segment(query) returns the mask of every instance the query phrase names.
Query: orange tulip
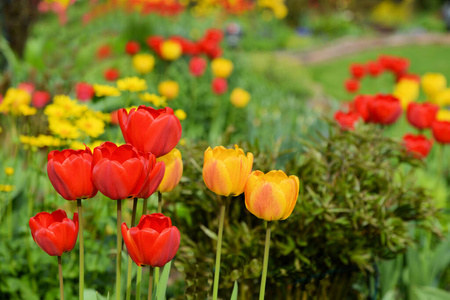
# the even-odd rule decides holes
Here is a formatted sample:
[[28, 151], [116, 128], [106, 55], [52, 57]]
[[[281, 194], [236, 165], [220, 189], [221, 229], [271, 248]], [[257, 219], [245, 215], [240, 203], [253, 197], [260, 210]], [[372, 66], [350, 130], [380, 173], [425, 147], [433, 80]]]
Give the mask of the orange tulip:
[[181, 153], [178, 149], [174, 148], [172, 151], [165, 155], [157, 158], [157, 162], [163, 161], [165, 165], [165, 172], [164, 177], [157, 190], [162, 193], [172, 191], [178, 184], [181, 178], [183, 171], [183, 165]]
[[231, 195], [236, 196], [243, 193], [247, 180], [247, 178], [251, 171], [253, 164], [253, 154], [249, 152], [245, 155], [244, 151], [235, 144], [235, 149], [227, 149], [222, 146], [215, 147], [214, 149], [208, 148], [205, 152], [204, 156], [203, 175], [204, 182], [209, 189], [218, 195], [227, 196]]
[[299, 190], [299, 180], [297, 176], [288, 176], [282, 171], [277, 171], [273, 170], [265, 174], [260, 171], [255, 171], [250, 174], [245, 189], [245, 203], [248, 210], [257, 217], [267, 221], [280, 220], [284, 220], [290, 216], [294, 208], [297, 201]]

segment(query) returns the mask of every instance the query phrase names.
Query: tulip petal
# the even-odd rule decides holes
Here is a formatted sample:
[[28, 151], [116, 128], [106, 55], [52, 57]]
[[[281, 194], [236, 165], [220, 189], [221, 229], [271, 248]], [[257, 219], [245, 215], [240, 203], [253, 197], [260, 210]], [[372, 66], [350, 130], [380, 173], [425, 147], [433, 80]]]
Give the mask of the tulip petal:
[[280, 182], [279, 186], [283, 191], [285, 195], [287, 202], [286, 210], [285, 211], [282, 218], [281, 219], [283, 220], [289, 217], [294, 209], [295, 205], [296, 205], [299, 191], [299, 180], [297, 176], [290, 176], [289, 179], [284, 180]]
[[154, 258], [154, 254], [155, 244], [160, 234], [155, 230], [151, 228], [145, 228], [141, 230], [135, 227], [136, 229], [136, 234], [131, 232], [132, 228], [130, 231], [132, 237], [136, 244], [139, 251], [140, 255], [142, 255], [142, 261], [143, 265], [150, 265], [154, 267], [152, 262]]
[[276, 184], [262, 181], [262, 182], [257, 183], [250, 194], [250, 198], [246, 202], [246, 206], [249, 211], [259, 218], [269, 221], [276, 220], [280, 220], [283, 216], [287, 206], [286, 200], [285, 196], [283, 192]]
[[221, 161], [215, 159], [211, 159], [206, 161], [203, 167], [203, 178], [206, 185], [209, 189], [219, 195], [225, 196], [229, 196], [232, 190], [232, 184], [231, 179], [225, 164]]
[[63, 244], [61, 241], [61, 237], [56, 236], [53, 232], [47, 229], [43, 228], [41, 228], [35, 232], [35, 240], [39, 247], [43, 250], [48, 254], [52, 256], [61, 256], [63, 252]]
[[155, 267], [162, 267], [168, 262], [172, 260], [176, 254], [178, 250], [180, 242], [180, 233], [176, 227], [173, 227], [166, 229], [160, 234], [152, 248], [151, 265]]

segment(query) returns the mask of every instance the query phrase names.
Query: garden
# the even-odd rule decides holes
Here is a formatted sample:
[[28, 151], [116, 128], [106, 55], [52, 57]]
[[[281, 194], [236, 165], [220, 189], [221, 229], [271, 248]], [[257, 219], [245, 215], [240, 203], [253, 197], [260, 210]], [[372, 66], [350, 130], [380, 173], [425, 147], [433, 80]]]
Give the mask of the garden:
[[0, 7], [0, 299], [78, 299], [85, 300], [122, 299], [252, 299], [313, 300], [367, 299], [450, 300], [450, 22], [450, 1], [437, 0], [3, 0]]

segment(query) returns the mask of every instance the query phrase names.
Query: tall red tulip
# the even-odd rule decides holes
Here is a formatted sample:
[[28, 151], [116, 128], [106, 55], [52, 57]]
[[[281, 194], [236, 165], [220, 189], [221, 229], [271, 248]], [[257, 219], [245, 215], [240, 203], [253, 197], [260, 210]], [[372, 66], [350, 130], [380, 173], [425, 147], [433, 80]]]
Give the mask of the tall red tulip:
[[366, 68], [363, 64], [359, 64], [355, 63], [350, 65], [350, 72], [353, 78], [358, 79], [363, 78], [366, 73]]
[[95, 93], [95, 91], [93, 87], [89, 84], [87, 83], [81, 82], [77, 84], [75, 88], [76, 92], [76, 96], [78, 100], [82, 101], [86, 101], [90, 100], [94, 97]]
[[202, 76], [203, 75], [205, 71], [207, 66], [207, 62], [204, 58], [200, 57], [194, 57], [190, 60], [189, 65], [189, 70], [192, 75], [196, 77]]
[[432, 122], [434, 121], [439, 110], [439, 106], [429, 103], [420, 103], [410, 102], [407, 108], [407, 119], [411, 125], [417, 128], [422, 130], [431, 127]]
[[64, 199], [68, 200], [85, 199], [94, 197], [97, 193], [97, 189], [93, 182], [91, 171], [91, 166], [93, 157], [90, 149], [87, 147], [83, 150], [77, 150], [67, 149], [60, 151], [56, 150], [52, 151], [48, 154], [47, 173], [52, 184], [55, 189]]
[[369, 105], [369, 104], [374, 98], [374, 96], [370, 95], [356, 95], [353, 101], [353, 106], [356, 112], [358, 112], [364, 120], [366, 122], [368, 122], [370, 118]]
[[177, 144], [181, 138], [182, 128], [179, 120], [174, 114], [173, 110], [169, 107], [157, 110], [153, 108], [142, 105], [136, 109], [134, 108], [128, 112], [124, 109], [120, 109], [118, 113], [119, 124], [123, 135], [126, 142], [131, 144], [140, 151], [153, 153], [157, 158], [170, 152]]
[[92, 176], [95, 184], [100, 192], [111, 199], [117, 200], [136, 197], [139, 193], [148, 176], [149, 166], [149, 161], [136, 150], [132, 145], [128, 144], [118, 146], [111, 142], [106, 142], [94, 149], [92, 165]]
[[367, 70], [370, 75], [375, 77], [380, 75], [384, 70], [382, 64], [377, 61], [369, 61], [366, 66]]
[[104, 78], [109, 81], [115, 81], [119, 78], [120, 74], [118, 70], [114, 68], [110, 68], [104, 71]]
[[125, 46], [125, 52], [130, 55], [134, 55], [139, 52], [140, 48], [140, 46], [138, 42], [134, 41], [129, 41]]
[[159, 55], [161, 55], [161, 45], [164, 41], [164, 39], [163, 37], [154, 35], [147, 38], [146, 42], [149, 47], [150, 48], [156, 53]]
[[389, 125], [395, 122], [399, 118], [402, 113], [402, 108], [399, 99], [391, 95], [377, 94], [372, 101], [368, 105], [370, 116], [370, 121], [378, 124]]
[[65, 211], [59, 209], [51, 213], [43, 212], [37, 214], [28, 221], [33, 239], [38, 245], [38, 246], [48, 254], [52, 256], [60, 256], [65, 252], [71, 251], [74, 247], [77, 239], [78, 231], [78, 214], [74, 212], [73, 220], [68, 219]]
[[151, 153], [145, 153], [141, 152], [140, 154], [145, 157], [148, 161], [147, 166], [148, 170], [145, 171], [148, 175], [142, 186], [141, 190], [137, 196], [137, 198], [141, 198], [145, 199], [150, 197], [158, 188], [164, 177], [165, 171], [165, 163], [161, 161], [156, 163], [156, 156]]
[[360, 87], [360, 83], [359, 83], [358, 79], [352, 78], [345, 80], [344, 85], [345, 89], [350, 93], [354, 93], [358, 91]]
[[432, 127], [431, 125], [433, 135], [436, 141], [441, 144], [450, 144], [450, 121], [442, 121], [436, 120], [432, 123]]
[[180, 242], [180, 234], [178, 228], [173, 226], [170, 218], [160, 213], [156, 213], [149, 215], [143, 215], [140, 220], [138, 225], [129, 229], [126, 223], [122, 223], [121, 229], [123, 238], [129, 254], [133, 261], [139, 266], [143, 266], [162, 267], [174, 258], [178, 250]]
[[32, 97], [32, 102], [33, 106], [37, 108], [41, 108], [45, 106], [50, 100], [51, 96], [50, 95], [47, 91], [35, 91]]
[[337, 111], [334, 116], [334, 118], [343, 130], [353, 130], [355, 125], [358, 121], [362, 119], [361, 115], [360, 115], [356, 112], [351, 112], [353, 111], [347, 112]]
[[211, 87], [213, 92], [218, 95], [224, 94], [227, 90], [228, 88], [228, 84], [226, 79], [224, 78], [215, 78], [212, 80]]
[[432, 147], [433, 143], [434, 142], [430, 139], [429, 139], [422, 135], [416, 135], [408, 133], [409, 134], [407, 134], [403, 136], [403, 140], [406, 150], [419, 158], [425, 158], [429, 153]]

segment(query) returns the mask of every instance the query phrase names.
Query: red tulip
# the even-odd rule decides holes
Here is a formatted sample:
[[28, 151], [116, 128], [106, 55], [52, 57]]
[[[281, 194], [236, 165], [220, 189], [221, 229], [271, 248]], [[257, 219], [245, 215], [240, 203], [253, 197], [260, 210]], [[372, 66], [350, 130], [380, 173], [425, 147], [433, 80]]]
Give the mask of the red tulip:
[[104, 59], [110, 57], [112, 53], [111, 48], [109, 45], [102, 45], [104, 46], [100, 46], [97, 50], [97, 58], [100, 59]]
[[344, 85], [346, 89], [349, 93], [354, 93], [358, 91], [360, 87], [360, 84], [358, 80], [353, 78], [349, 78], [351, 79], [347, 79], [344, 83]]
[[62, 253], [71, 251], [75, 245], [77, 239], [79, 226], [78, 223], [78, 214], [74, 212], [73, 220], [68, 219], [65, 211], [59, 209], [51, 213], [41, 212], [30, 218], [29, 223], [33, 239], [38, 245], [38, 246], [48, 254], [52, 256], [61, 256]]
[[214, 78], [211, 84], [212, 84], [212, 89], [215, 94], [220, 95], [226, 92], [228, 88], [228, 84], [226, 79], [224, 78]]
[[369, 108], [369, 104], [374, 98], [374, 96], [370, 95], [356, 95], [353, 102], [355, 111], [363, 118], [365, 122], [368, 122], [370, 118]]
[[41, 108], [45, 106], [48, 102], [49, 103], [51, 97], [49, 93], [45, 91], [35, 91], [32, 98], [32, 102], [33, 106], [37, 108]]
[[420, 103], [410, 102], [407, 108], [407, 119], [411, 125], [419, 129], [423, 130], [423, 129], [431, 127], [432, 122], [434, 121], [439, 110], [439, 106], [429, 103]]
[[366, 69], [364, 65], [362, 64], [355, 64], [357, 63], [350, 65], [350, 72], [353, 77], [353, 78], [358, 79], [362, 78], [365, 74], [366, 73]]
[[32, 83], [23, 82], [18, 84], [18, 89], [23, 90], [27, 92], [31, 95], [34, 93], [35, 87], [33, 83]]
[[128, 144], [118, 146], [111, 142], [106, 142], [94, 149], [92, 165], [92, 175], [94, 183], [100, 192], [111, 199], [117, 200], [136, 197], [139, 193], [148, 176], [149, 166], [148, 168], [149, 161], [145, 157], [140, 155], [137, 150], [132, 145]]
[[375, 77], [381, 74], [384, 70], [383, 66], [379, 62], [375, 61], [369, 61], [366, 66], [367, 70], [370, 75]]
[[94, 197], [97, 193], [97, 189], [94, 185], [91, 172], [92, 161], [93, 157], [90, 149], [87, 147], [83, 150], [78, 150], [66, 149], [62, 151], [55, 150], [50, 152], [48, 156], [47, 170], [48, 176], [54, 188], [64, 199], [69, 200], [85, 199]]
[[138, 42], [132, 41], [127, 42], [127, 43], [125, 47], [125, 52], [130, 55], [134, 55], [139, 52], [140, 48], [140, 46]]
[[141, 191], [140, 191], [136, 198], [144, 198], [142, 199], [148, 198], [157, 190], [164, 177], [165, 171], [165, 162], [156, 162], [156, 156], [151, 153], [147, 153], [141, 152], [140, 154], [148, 160], [148, 164], [146, 165], [149, 169], [144, 172], [149, 175], [143, 184]]
[[384, 69], [391, 69], [394, 62], [396, 58], [396, 57], [388, 55], [380, 55], [378, 58], [378, 62], [382, 65]]
[[170, 152], [177, 144], [181, 138], [182, 128], [179, 120], [174, 114], [173, 110], [169, 107], [157, 110], [153, 108], [142, 105], [136, 109], [134, 108], [128, 112], [124, 109], [120, 109], [118, 113], [120, 127], [123, 135], [126, 142], [131, 144], [140, 151], [153, 153], [157, 158]]
[[405, 58], [398, 57], [392, 62], [391, 69], [394, 73], [398, 76], [407, 72], [410, 64], [409, 60]]
[[397, 81], [398, 82], [403, 79], [413, 80], [417, 82], [419, 84], [421, 80], [420, 76], [415, 74], [409, 73], [405, 73], [407, 74], [400, 74], [402, 75], [398, 76]]
[[171, 219], [159, 213], [154, 213], [154, 214], [142, 216], [137, 227], [128, 228], [126, 223], [122, 223], [121, 229], [123, 238], [129, 254], [133, 261], [139, 266], [163, 267], [168, 262], [172, 260], [176, 254], [178, 250], [180, 242], [180, 233], [176, 226], [172, 226]]
[[149, 47], [150, 48], [156, 53], [159, 55], [161, 55], [161, 45], [164, 41], [164, 38], [160, 36], [158, 36], [154, 35], [156, 36], [151, 36], [147, 38], [146, 42]]
[[77, 84], [75, 88], [76, 92], [76, 96], [78, 100], [83, 101], [87, 101], [91, 100], [94, 96], [95, 95], [95, 91], [93, 87], [87, 83], [81, 82]]
[[118, 118], [118, 110], [113, 110], [115, 111], [110, 112], [111, 122], [111, 124], [116, 125], [120, 124], [119, 123]]
[[223, 34], [222, 30], [214, 28], [211, 28], [207, 30], [204, 36], [205, 39], [213, 41], [217, 43], [219, 43], [221, 42], [223, 38]]
[[104, 74], [104, 78], [109, 81], [116, 81], [119, 77], [119, 71], [117, 69], [113, 68], [108, 68], [110, 69], [105, 70]]
[[419, 158], [425, 158], [429, 153], [432, 147], [433, 141], [429, 139], [422, 135], [416, 135], [408, 133], [409, 134], [404, 135], [403, 140], [406, 150]]
[[388, 125], [393, 123], [399, 118], [402, 113], [402, 108], [399, 99], [391, 95], [378, 94], [374, 98], [368, 105], [370, 117], [370, 122], [379, 124]]
[[361, 114], [360, 116], [357, 112], [353, 112], [351, 111], [347, 112], [337, 111], [334, 116], [334, 118], [338, 123], [342, 129], [347, 130], [354, 130], [354, 127], [355, 123], [362, 119]]
[[202, 76], [203, 75], [205, 71], [207, 66], [207, 62], [204, 58], [198, 57], [194, 57], [190, 60], [189, 65], [189, 70], [192, 75], [196, 77]]
[[450, 121], [442, 121], [436, 120], [432, 123], [432, 127], [431, 125], [433, 135], [436, 141], [441, 144], [450, 144]]

